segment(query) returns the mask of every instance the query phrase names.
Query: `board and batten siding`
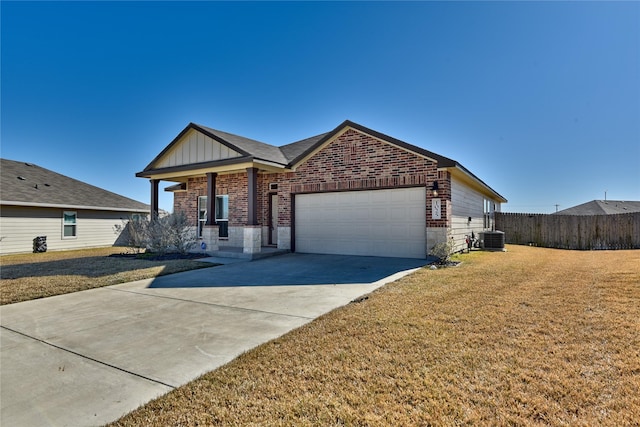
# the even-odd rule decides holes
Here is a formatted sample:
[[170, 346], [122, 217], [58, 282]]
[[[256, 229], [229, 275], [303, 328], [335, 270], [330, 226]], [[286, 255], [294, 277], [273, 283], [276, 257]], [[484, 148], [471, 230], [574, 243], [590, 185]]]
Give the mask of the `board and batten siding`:
[[[38, 236], [47, 236], [47, 244], [48, 250], [64, 250], [106, 246], [114, 245], [118, 237], [115, 232], [114, 225], [120, 225], [131, 215], [126, 212], [48, 208], [2, 206], [0, 213], [0, 254], [33, 252], [33, 239]], [[62, 217], [64, 211], [72, 211], [77, 213], [76, 228], [76, 237], [62, 238]]]
[[[480, 238], [479, 233], [491, 228], [491, 225], [485, 228], [484, 211], [486, 197], [482, 194], [472, 189], [453, 177], [451, 183], [452, 218], [451, 219], [451, 234], [455, 242], [455, 251], [461, 251], [465, 246], [465, 237], [474, 231], [476, 238]], [[495, 206], [496, 210], [500, 210], [500, 204], [492, 199], [490, 205], [490, 210]], [[490, 215], [491, 221], [493, 221], [493, 215]]]
[[241, 154], [218, 142], [206, 135], [191, 129], [159, 160], [155, 167], [160, 168], [185, 165], [211, 161], [241, 157]]

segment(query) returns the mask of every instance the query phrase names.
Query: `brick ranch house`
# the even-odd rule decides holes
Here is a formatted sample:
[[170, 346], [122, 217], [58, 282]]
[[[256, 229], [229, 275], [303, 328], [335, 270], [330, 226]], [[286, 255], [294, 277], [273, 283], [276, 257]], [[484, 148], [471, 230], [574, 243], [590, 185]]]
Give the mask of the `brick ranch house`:
[[435, 244], [453, 238], [457, 249], [462, 249], [467, 234], [493, 229], [493, 214], [506, 199], [456, 161], [409, 144], [350, 121], [345, 121], [330, 132], [279, 147], [191, 123], [136, 176], [151, 179], [151, 215], [158, 211], [158, 189], [160, 181], [177, 182], [164, 190], [174, 192], [174, 210], [186, 213], [210, 253], [224, 247], [242, 247], [245, 254], [255, 254], [267, 245], [295, 252], [425, 258]]

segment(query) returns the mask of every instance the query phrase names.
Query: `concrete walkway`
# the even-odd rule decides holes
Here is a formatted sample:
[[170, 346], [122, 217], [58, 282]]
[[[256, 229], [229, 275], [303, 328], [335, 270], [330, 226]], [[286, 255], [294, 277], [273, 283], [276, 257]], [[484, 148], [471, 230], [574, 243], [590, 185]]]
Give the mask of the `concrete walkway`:
[[5, 426], [85, 426], [100, 425], [114, 420], [144, 403], [228, 362], [244, 352], [306, 323], [426, 264], [426, 260], [320, 255], [287, 254], [250, 262], [241, 262], [43, 299], [8, 305], [0, 307], [0, 425]]

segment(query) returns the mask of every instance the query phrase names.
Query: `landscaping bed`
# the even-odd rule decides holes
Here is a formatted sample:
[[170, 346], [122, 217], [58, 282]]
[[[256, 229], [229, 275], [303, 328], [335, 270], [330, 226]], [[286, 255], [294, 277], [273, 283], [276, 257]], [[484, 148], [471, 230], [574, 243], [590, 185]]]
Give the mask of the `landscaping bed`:
[[210, 256], [205, 253], [163, 253], [165, 254], [141, 252], [143, 253], [120, 253], [108, 255], [111, 257], [122, 258], [138, 259], [152, 261], [182, 260], [192, 260], [205, 258]]

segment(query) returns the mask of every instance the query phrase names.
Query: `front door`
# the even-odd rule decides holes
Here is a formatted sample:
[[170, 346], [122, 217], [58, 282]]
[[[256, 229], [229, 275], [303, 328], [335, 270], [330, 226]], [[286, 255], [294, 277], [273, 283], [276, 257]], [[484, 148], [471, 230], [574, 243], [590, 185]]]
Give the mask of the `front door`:
[[278, 216], [278, 194], [270, 194], [270, 203], [269, 226], [269, 244], [273, 245], [277, 245], [277, 236], [278, 232], [277, 228]]

